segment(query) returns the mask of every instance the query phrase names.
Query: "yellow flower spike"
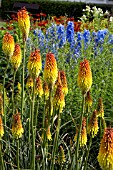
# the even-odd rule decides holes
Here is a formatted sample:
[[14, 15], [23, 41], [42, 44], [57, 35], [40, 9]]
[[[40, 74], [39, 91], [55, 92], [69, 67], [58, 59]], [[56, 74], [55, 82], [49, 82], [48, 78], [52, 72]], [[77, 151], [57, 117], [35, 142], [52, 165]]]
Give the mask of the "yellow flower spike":
[[106, 128], [104, 132], [103, 138], [102, 139], [100, 145], [99, 153], [97, 158], [100, 166], [102, 169], [103, 170], [113, 170], [113, 128]]
[[40, 97], [42, 97], [43, 93], [42, 80], [41, 80], [39, 75], [37, 79], [36, 77], [36, 94]]
[[30, 20], [27, 10], [25, 8], [21, 8], [23, 9], [19, 10], [17, 14], [18, 18], [18, 24], [23, 36], [24, 39], [25, 37], [25, 41], [28, 37], [30, 28]]
[[57, 111], [59, 108], [60, 114], [65, 106], [64, 94], [63, 94], [62, 90], [62, 86], [60, 85], [58, 85], [53, 99], [53, 106]]
[[48, 86], [53, 85], [54, 85], [54, 84], [57, 79], [58, 73], [56, 60], [54, 56], [54, 54], [50, 53], [49, 52], [46, 56], [46, 60], [44, 68], [44, 81], [46, 81], [48, 85]]
[[31, 89], [32, 91], [33, 87], [33, 78], [30, 76], [28, 76], [26, 84], [26, 88], [27, 90]]
[[36, 50], [33, 52], [31, 52], [28, 62], [28, 66], [27, 64], [28, 70], [29, 72], [32, 77], [33, 78], [34, 78], [38, 77], [40, 72], [42, 68], [42, 64], [41, 59], [40, 50]]
[[84, 146], [84, 144], [85, 146], [87, 142], [87, 138], [86, 125], [86, 119], [84, 117], [82, 124], [82, 128], [80, 136], [80, 147]]
[[60, 75], [60, 71], [58, 71], [58, 75], [57, 79], [55, 83], [55, 90], [59, 84], [60, 85], [61, 85], [62, 87]]
[[5, 33], [4, 37], [3, 38], [2, 45], [2, 49], [4, 53], [8, 58], [8, 59], [12, 56], [14, 51], [14, 45], [15, 47], [14, 43], [14, 39], [13, 36], [9, 33]]
[[3, 110], [3, 101], [2, 94], [0, 94], [0, 115], [4, 115]]
[[[87, 142], [87, 138], [86, 125], [86, 118], [84, 118], [82, 122], [82, 131], [81, 129], [80, 140], [79, 138], [80, 142], [78, 143], [80, 143], [80, 147], [84, 146], [84, 144], [85, 146]], [[74, 138], [74, 141], [78, 140], [77, 139], [78, 131], [77, 129], [77, 132]]]
[[90, 94], [90, 90], [89, 90], [86, 95], [85, 97], [85, 101], [86, 107], [90, 108], [92, 105], [92, 101], [93, 103], [92, 98]]
[[44, 80], [43, 87], [43, 93], [45, 97], [45, 99], [46, 101], [49, 97], [49, 90], [48, 85]]
[[91, 69], [89, 63], [89, 61], [85, 59], [84, 60], [84, 61], [80, 63], [80, 66], [78, 74], [78, 80], [77, 78], [78, 85], [82, 92], [82, 94], [86, 94], [90, 89], [92, 84], [92, 74]]
[[13, 115], [13, 121], [12, 128], [12, 132], [13, 136], [17, 139], [22, 137], [22, 132], [23, 134], [24, 130], [22, 126], [21, 120], [20, 113], [19, 114], [17, 110], [17, 113]]
[[103, 105], [102, 98], [99, 98], [97, 108], [97, 116], [103, 118], [104, 118], [104, 109]]
[[60, 72], [60, 76], [62, 85], [62, 90], [65, 96], [66, 95], [68, 94], [68, 90], [66, 77], [65, 73], [62, 69]]
[[2, 120], [1, 114], [0, 116], [0, 138], [2, 138], [4, 134], [4, 130]]
[[21, 63], [22, 59], [21, 49], [19, 44], [16, 44], [15, 47], [13, 55], [11, 57], [11, 63], [14, 69], [17, 70], [19, 67]]
[[89, 133], [92, 137], [93, 138], [97, 135], [99, 127], [98, 128], [98, 123], [97, 112], [95, 109], [94, 112], [93, 112], [88, 125], [88, 135]]
[[64, 150], [62, 146], [60, 146], [60, 149], [58, 157], [58, 163], [61, 164], [66, 162], [65, 154]]
[[49, 125], [46, 132], [47, 138], [48, 140], [52, 140], [50, 129], [50, 127]]
[[21, 85], [18, 81], [17, 87], [18, 89], [18, 93], [21, 94], [21, 89], [22, 91]]

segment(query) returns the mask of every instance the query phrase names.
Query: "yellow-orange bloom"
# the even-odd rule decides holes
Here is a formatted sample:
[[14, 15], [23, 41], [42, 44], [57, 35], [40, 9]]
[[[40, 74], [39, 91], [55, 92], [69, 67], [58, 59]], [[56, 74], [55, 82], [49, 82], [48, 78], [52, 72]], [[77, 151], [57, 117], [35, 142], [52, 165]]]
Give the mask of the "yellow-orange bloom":
[[22, 33], [23, 37], [24, 39], [25, 37], [25, 41], [28, 37], [30, 28], [30, 19], [28, 13], [25, 8], [21, 8], [23, 9], [19, 10], [17, 14], [18, 18], [18, 24]]
[[46, 132], [47, 138], [48, 140], [52, 140], [50, 129], [50, 127], [49, 125]]
[[29, 89], [27, 90], [32, 89], [33, 89], [33, 80], [31, 76], [28, 76], [26, 84], [26, 89]]
[[88, 135], [89, 133], [92, 137], [92, 138], [96, 137], [94, 136], [97, 135], [99, 127], [98, 126], [97, 112], [95, 109], [94, 112], [93, 112], [88, 125]]
[[46, 60], [44, 68], [44, 79], [47, 83], [49, 85], [53, 85], [57, 79], [58, 73], [56, 60], [54, 56], [54, 54], [50, 53], [49, 52], [46, 56]]
[[21, 89], [22, 91], [21, 85], [18, 81], [17, 87], [18, 89], [18, 93], [21, 94]]
[[58, 157], [58, 163], [61, 164], [67, 161], [66, 160], [66, 159], [64, 150], [62, 146], [60, 146], [60, 149]]
[[[80, 145], [81, 148], [83, 146], [86, 145], [87, 141], [87, 137], [86, 126], [86, 119], [84, 118], [82, 122], [82, 128], [79, 141]], [[77, 140], [78, 130], [74, 138], [74, 142], [75, 141]]]
[[103, 138], [102, 138], [100, 146], [99, 153], [97, 158], [100, 166], [102, 169], [103, 170], [113, 170], [113, 128], [106, 128], [104, 132]]
[[20, 113], [19, 114], [17, 110], [17, 113], [13, 115], [13, 121], [12, 128], [12, 132], [13, 136], [17, 139], [22, 137], [22, 132], [23, 134], [24, 130], [22, 126], [21, 120]]
[[36, 94], [40, 97], [42, 97], [43, 93], [42, 81], [38, 75], [38, 78], [36, 80]]
[[3, 51], [5, 55], [9, 58], [13, 55], [14, 49], [14, 40], [13, 36], [9, 33], [5, 33], [4, 38], [3, 36], [2, 47]]
[[5, 114], [3, 112], [3, 101], [2, 94], [0, 94], [0, 115], [1, 115]]
[[62, 86], [60, 85], [58, 85], [53, 99], [53, 106], [56, 110], [60, 109], [59, 110], [61, 113], [62, 111], [65, 106], [64, 94], [63, 94], [62, 90]]
[[4, 130], [2, 121], [2, 117], [0, 115], [0, 138], [2, 138], [4, 134]]
[[103, 105], [102, 98], [99, 98], [97, 108], [97, 113], [98, 117], [100, 117], [104, 118], [104, 109]]
[[13, 55], [11, 57], [11, 63], [15, 70], [17, 70], [19, 67], [21, 63], [22, 58], [21, 49], [19, 44], [16, 44], [15, 47]]
[[65, 96], [66, 94], [67, 96], [68, 91], [67, 82], [65, 73], [62, 69], [60, 72], [60, 76], [62, 85], [62, 90]]
[[80, 66], [78, 74], [78, 80], [77, 78], [79, 88], [80, 88], [83, 94], [86, 94], [89, 89], [91, 88], [92, 82], [92, 74], [91, 69], [89, 63], [89, 61], [85, 59], [84, 60], [84, 61], [80, 63]]
[[34, 78], [38, 77], [40, 72], [42, 68], [42, 64], [41, 59], [40, 50], [36, 50], [33, 52], [31, 52], [28, 62], [28, 70], [30, 74], [32, 77], [33, 78]]
[[45, 97], [45, 99], [46, 101], [49, 97], [49, 90], [48, 85], [44, 80], [43, 89], [43, 93]]
[[60, 71], [58, 71], [58, 75], [57, 79], [55, 83], [55, 90], [59, 84], [60, 86], [61, 84], [61, 82]]
[[92, 98], [90, 94], [90, 91], [88, 91], [85, 97], [85, 103], [87, 108], [88, 106], [88, 110], [92, 105], [92, 101], [93, 103]]

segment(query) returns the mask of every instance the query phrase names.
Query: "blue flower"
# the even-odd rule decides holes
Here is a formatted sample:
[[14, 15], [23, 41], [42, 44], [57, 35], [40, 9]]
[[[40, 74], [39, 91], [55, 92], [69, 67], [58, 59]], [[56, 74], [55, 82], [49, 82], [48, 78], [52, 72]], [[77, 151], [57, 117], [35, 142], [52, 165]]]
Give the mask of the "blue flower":
[[66, 32], [64, 27], [61, 23], [58, 27], [57, 25], [57, 30], [58, 40], [59, 44], [58, 45], [60, 49], [66, 42]]
[[74, 37], [74, 23], [71, 21], [69, 21], [66, 28], [66, 38], [69, 43], [71, 43], [73, 41]]

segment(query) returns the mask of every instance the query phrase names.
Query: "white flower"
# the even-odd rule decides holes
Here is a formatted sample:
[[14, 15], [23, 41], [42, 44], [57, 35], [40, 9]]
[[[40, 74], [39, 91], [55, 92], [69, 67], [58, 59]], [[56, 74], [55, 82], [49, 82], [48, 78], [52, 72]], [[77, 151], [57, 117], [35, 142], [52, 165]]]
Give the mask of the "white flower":
[[113, 21], [113, 17], [111, 16], [109, 20], [111, 23]]
[[87, 19], [86, 15], [84, 15], [80, 18], [81, 20], [82, 21], [86, 21]]
[[95, 11], [97, 11], [97, 10], [96, 6], [95, 6], [91, 8]]
[[103, 14], [108, 15], [109, 15], [109, 13], [107, 9], [105, 13]]
[[86, 5], [86, 11], [89, 12], [90, 12], [91, 9], [90, 6]]

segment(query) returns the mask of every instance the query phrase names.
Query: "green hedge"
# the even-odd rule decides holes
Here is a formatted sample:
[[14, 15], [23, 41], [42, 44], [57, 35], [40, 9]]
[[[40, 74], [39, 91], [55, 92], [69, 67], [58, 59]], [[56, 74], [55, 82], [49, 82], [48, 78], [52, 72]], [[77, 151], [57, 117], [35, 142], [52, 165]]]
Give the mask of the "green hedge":
[[[41, 12], [45, 13], [52, 16], [59, 16], [63, 15], [64, 16], [65, 14], [69, 16], [67, 17], [71, 17], [74, 16], [76, 20], [77, 19], [82, 16], [83, 12], [82, 14], [82, 9], [85, 8], [86, 4], [85, 3], [71, 2], [66, 2], [62, 1], [62, 2], [57, 1], [56, 3], [56, 1], [42, 0], [18, 0], [18, 2], [23, 2], [34, 3], [38, 3], [40, 6]], [[13, 10], [13, 2], [14, 4], [15, 0], [2, 0], [2, 8], [3, 14], [4, 16], [4, 11], [11, 10]], [[105, 11], [106, 10], [111, 11], [111, 6], [105, 5], [96, 5], [96, 6], [101, 8]], [[90, 6], [94, 6], [94, 4], [90, 4]]]

